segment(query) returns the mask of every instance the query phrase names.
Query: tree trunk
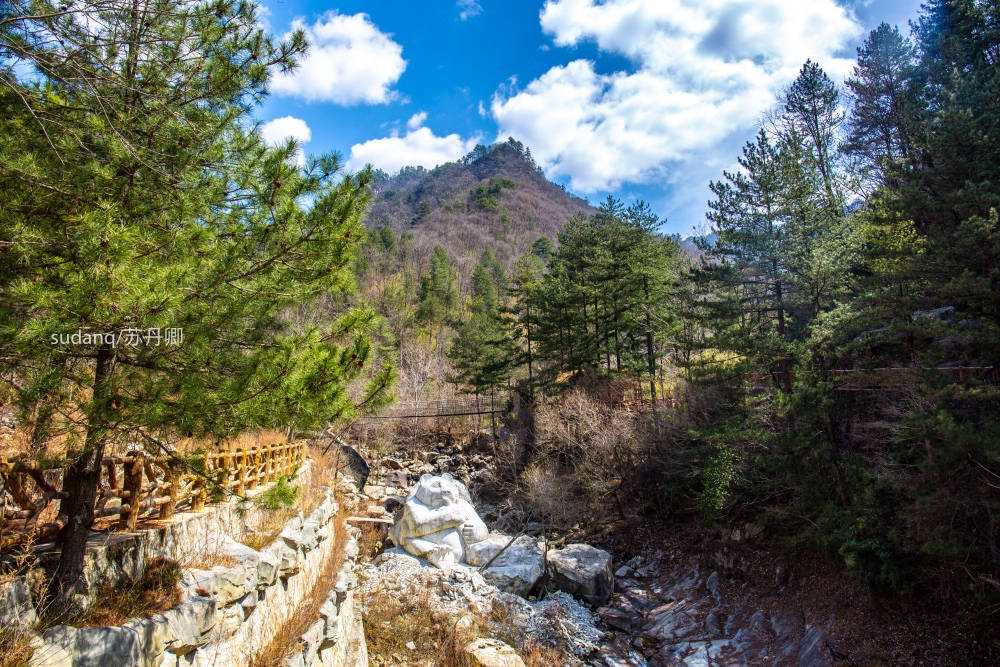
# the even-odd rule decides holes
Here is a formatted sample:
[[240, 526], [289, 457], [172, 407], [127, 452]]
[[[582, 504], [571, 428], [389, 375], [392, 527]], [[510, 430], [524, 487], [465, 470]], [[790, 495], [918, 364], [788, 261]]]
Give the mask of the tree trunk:
[[530, 300], [526, 302], [526, 317], [525, 326], [527, 342], [527, 355], [528, 377], [528, 397], [532, 402], [534, 399], [534, 389], [533, 366], [532, 350], [531, 327]]
[[645, 299], [645, 316], [646, 332], [645, 332], [648, 369], [649, 373], [649, 380], [651, 395], [651, 408], [654, 422], [659, 433], [659, 418], [657, 412], [656, 371], [655, 354], [653, 340], [653, 335], [650, 310], [651, 308], [648, 282], [648, 278], [644, 273], [643, 278], [643, 287]]
[[84, 451], [66, 470], [64, 480], [64, 490], [70, 495], [61, 501], [60, 512], [67, 516], [67, 523], [58, 536], [58, 542], [61, 548], [59, 560], [48, 589], [49, 599], [55, 602], [57, 609], [67, 609], [67, 604], [76, 591], [82, 575], [87, 543], [94, 520], [94, 510], [101, 473], [101, 468], [107, 436], [112, 399], [112, 383], [115, 361], [115, 353], [108, 343], [98, 350], [95, 369], [93, 397], [88, 416], [88, 423]]

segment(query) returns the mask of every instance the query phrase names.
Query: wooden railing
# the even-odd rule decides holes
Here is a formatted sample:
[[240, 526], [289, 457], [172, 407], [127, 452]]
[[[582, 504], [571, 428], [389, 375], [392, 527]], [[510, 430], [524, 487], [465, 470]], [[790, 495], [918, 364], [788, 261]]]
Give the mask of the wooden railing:
[[[150, 457], [140, 453], [120, 457], [110, 456], [103, 459], [100, 487], [94, 510], [95, 519], [111, 518], [113, 530], [134, 531], [141, 518], [169, 519], [178, 511], [201, 511], [211, 495], [243, 495], [249, 490], [269, 484], [282, 475], [290, 475], [305, 460], [305, 443], [300, 441], [205, 454]], [[69, 496], [62, 488], [65, 469], [61, 466], [44, 466], [29, 460], [0, 460], [0, 550], [30, 541], [50, 539], [66, 523], [66, 517], [54, 503]]]
[[477, 415], [486, 415], [505, 411], [510, 402], [510, 396], [505, 393], [502, 395], [477, 397], [473, 396], [442, 400], [426, 401], [397, 402], [382, 409], [377, 415], [361, 417], [358, 421], [373, 419], [432, 418]]

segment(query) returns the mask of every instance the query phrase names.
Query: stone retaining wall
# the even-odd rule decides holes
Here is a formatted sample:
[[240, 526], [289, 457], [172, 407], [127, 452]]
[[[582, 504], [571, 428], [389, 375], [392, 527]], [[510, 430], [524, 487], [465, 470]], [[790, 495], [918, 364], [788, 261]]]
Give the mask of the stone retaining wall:
[[354, 667], [368, 664], [368, 656], [362, 617], [356, 606], [354, 590], [358, 582], [354, 571], [359, 551], [357, 537], [360, 531], [349, 525], [350, 537], [345, 550], [345, 558], [337, 577], [336, 582], [319, 611], [319, 617], [300, 638], [296, 647], [286, 659], [285, 667]]
[[[85, 556], [82, 586], [77, 596], [76, 604], [81, 610], [89, 607], [98, 588], [104, 585], [117, 585], [140, 577], [149, 559], [162, 558], [185, 565], [219, 552], [228, 543], [246, 538], [248, 531], [247, 526], [254, 525], [262, 511], [255, 502], [232, 501], [210, 504], [201, 512], [180, 512], [168, 520], [160, 521], [154, 526], [131, 533], [96, 533], [91, 536]], [[6, 627], [29, 631], [37, 622], [36, 601], [32, 599], [30, 582], [43, 581], [54, 567], [59, 555], [52, 543], [38, 545], [34, 551], [38, 564], [28, 573], [0, 586], [0, 622]], [[308, 459], [299, 470], [293, 482], [301, 486], [308, 486], [313, 479], [314, 470]], [[266, 491], [268, 487], [261, 487], [248, 493], [247, 497], [250, 501]]]
[[[164, 525], [128, 535], [94, 536], [106, 540], [88, 551], [86, 580], [91, 593], [100, 583], [117, 582], [139, 575], [150, 557], [161, 557], [190, 564], [212, 553], [232, 558], [238, 563], [232, 567], [218, 566], [206, 570], [187, 567], [183, 571], [184, 600], [174, 608], [148, 618], [133, 619], [119, 627], [89, 628], [55, 626], [34, 637], [31, 665], [79, 667], [103, 665], [242, 667], [272, 641], [278, 630], [292, 619], [335, 555], [338, 506], [328, 489], [322, 502], [306, 517], [294, 517], [271, 544], [258, 552], [236, 541], [245, 537], [247, 523], [258, 510], [256, 503], [225, 503], [212, 506], [202, 512], [181, 514]], [[309, 646], [334, 657], [334, 661], [314, 664], [345, 665], [368, 664], [360, 617], [355, 617], [351, 582], [345, 573], [324, 608], [322, 640]], [[25, 577], [0, 590], [0, 617], [28, 629], [37, 621]], [[296, 481], [307, 484], [312, 472], [306, 465]], [[356, 540], [352, 538], [346, 555], [357, 555]], [[87, 603], [88, 591], [81, 593], [81, 603]], [[351, 558], [342, 573], [354, 566]]]

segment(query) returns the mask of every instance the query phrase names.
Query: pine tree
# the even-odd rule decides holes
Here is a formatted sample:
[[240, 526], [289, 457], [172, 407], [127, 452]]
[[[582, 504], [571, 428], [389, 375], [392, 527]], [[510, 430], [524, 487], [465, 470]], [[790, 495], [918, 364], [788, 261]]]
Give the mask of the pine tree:
[[506, 284], [506, 275], [491, 249], [487, 248], [473, 271], [472, 282], [472, 295], [469, 318], [458, 328], [457, 335], [448, 351], [448, 357], [457, 372], [450, 380], [470, 385], [479, 393], [492, 391], [505, 383], [520, 360], [517, 352], [513, 324], [501, 306], [499, 283]]
[[740, 171], [723, 173], [725, 180], [709, 184], [716, 199], [709, 202], [708, 218], [717, 237], [708, 254], [714, 261], [703, 264], [696, 273], [696, 280], [711, 286], [717, 296], [704, 306], [714, 313], [715, 347], [739, 352], [745, 359], [758, 358], [763, 367], [771, 371], [788, 371], [787, 353], [784, 347], [788, 339], [788, 325], [786, 321], [790, 306], [791, 279], [785, 254], [788, 216], [785, 163], [786, 159], [762, 129], [754, 141], [746, 144], [739, 159]]
[[839, 95], [836, 87], [819, 65], [808, 59], [800, 71], [799, 75], [786, 92], [785, 107], [785, 121], [805, 139], [812, 159], [822, 178], [828, 204], [834, 211], [842, 211], [844, 204], [843, 195], [837, 182], [836, 163], [837, 131], [845, 116], [838, 106]]
[[[49, 592], [68, 601], [80, 580], [105, 448], [135, 440], [157, 447], [178, 434], [221, 436], [259, 426], [309, 428], [384, 402], [392, 369], [376, 369], [374, 348], [365, 333], [374, 320], [367, 307], [346, 308], [331, 326], [294, 328], [284, 315], [291, 305], [349, 292], [370, 174], [344, 175], [334, 157], [316, 158], [305, 171], [294, 166], [295, 144], [268, 150], [252, 127], [249, 114], [265, 95], [269, 68], [290, 68], [305, 46], [301, 34], [275, 45], [259, 27], [254, 4], [224, 0], [200, 3], [159, 0], [125, 3], [102, 0], [68, 11], [47, 0], [12, 1], [0, 27], [0, 48], [6, 54], [0, 89], [0, 276], [0, 358], [25, 407], [43, 398], [80, 421], [68, 428], [71, 449], [60, 513], [69, 518], [58, 539], [62, 550]], [[363, 396], [351, 396], [347, 384], [374, 373]], [[63, 337], [78, 331], [100, 335], [89, 343], [64, 344]]]
[[491, 247], [487, 247], [473, 270], [472, 279], [472, 311], [493, 310], [499, 310], [502, 300], [505, 296], [507, 285], [507, 278], [506, 273], [502, 265], [496, 258]]
[[515, 335], [523, 350], [523, 356], [516, 365], [526, 365], [528, 376], [527, 390], [530, 398], [535, 397], [535, 377], [538, 340], [539, 313], [540, 307], [539, 302], [544, 266], [541, 259], [531, 252], [521, 257], [516, 263], [513, 270], [511, 295], [514, 300], [510, 310], [515, 319]]
[[996, 67], [1000, 38], [997, 4], [960, 0], [934, 0], [928, 3], [914, 31], [921, 54], [915, 86], [920, 92], [922, 130], [914, 144], [914, 168], [899, 172], [901, 200], [906, 215], [930, 244], [923, 268], [939, 287], [929, 294], [928, 307], [949, 303], [969, 315], [986, 317], [1000, 327], [1000, 274], [995, 270], [1000, 263], [1000, 225], [996, 216], [1000, 206], [1000, 144], [995, 137], [1000, 116], [996, 93], [1000, 88], [1000, 68]]
[[537, 298], [537, 313], [531, 321], [536, 322], [537, 353], [534, 357], [544, 362], [543, 374], [547, 385], [559, 371], [587, 370], [638, 375], [655, 370], [670, 318], [665, 313], [667, 288], [676, 276], [679, 252], [676, 240], [659, 236], [655, 231], [660, 222], [645, 203], [638, 203], [626, 208], [619, 200], [609, 198], [591, 218], [579, 216], [569, 222], [559, 236], [559, 248], [540, 285], [531, 291]]
[[878, 184], [888, 184], [886, 171], [911, 158], [916, 105], [912, 98], [912, 91], [916, 60], [914, 47], [897, 29], [883, 22], [871, 32], [863, 45], [857, 49], [858, 59], [851, 76], [845, 83], [851, 92], [852, 104], [849, 120], [850, 131], [842, 149], [849, 155], [858, 156]]
[[455, 284], [455, 274], [446, 250], [440, 246], [435, 246], [432, 252], [429, 273], [421, 278], [421, 283], [417, 316], [422, 320], [431, 324], [442, 325], [449, 323], [454, 319], [459, 303], [459, 293]]

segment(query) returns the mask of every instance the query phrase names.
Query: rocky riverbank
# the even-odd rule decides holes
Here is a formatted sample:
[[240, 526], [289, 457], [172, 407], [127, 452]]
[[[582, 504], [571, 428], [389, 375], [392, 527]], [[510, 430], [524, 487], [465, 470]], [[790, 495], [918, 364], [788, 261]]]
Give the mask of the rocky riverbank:
[[[543, 586], [521, 580], [453, 563], [442, 569], [397, 547], [386, 550], [363, 569], [360, 599], [370, 629], [385, 599], [410, 601], [432, 620], [428, 621], [452, 629], [475, 622], [478, 631], [494, 637], [502, 635], [524, 653], [523, 637], [531, 637], [539, 646], [558, 651], [566, 663], [616, 666], [739, 664], [829, 665], [835, 662], [837, 654], [830, 640], [830, 619], [761, 608], [752, 592], [727, 580], [725, 562], [716, 569], [705, 568], [677, 551], [647, 549], [607, 565], [615, 573], [604, 592], [562, 578], [551, 556], [541, 561], [547, 566]], [[424, 475], [448, 473], [478, 489], [477, 481], [491, 477], [493, 458], [473, 441], [468, 445], [445, 441], [409, 457], [403, 450], [376, 460], [363, 492], [357, 492], [360, 506], [367, 507], [372, 516], [403, 523], [411, 484]], [[422, 664], [420, 641], [408, 640], [409, 644], [389, 644], [387, 654], [372, 653], [372, 664]], [[496, 502], [480, 502], [474, 493], [469, 500], [488, 522], [496, 524], [503, 507]], [[522, 543], [518, 555], [501, 564], [501, 568], [531, 560], [531, 546]], [[520, 540], [542, 550], [545, 544], [526, 534], [538, 534], [530, 524]], [[479, 544], [496, 543], [491, 556], [510, 539], [478, 536]], [[596, 581], [594, 575], [579, 577], [580, 561], [575, 559], [578, 580]], [[508, 625], [488, 621], [499, 614]], [[574, 544], [573, 549], [594, 549]], [[444, 538], [422, 548], [430, 549]]]

